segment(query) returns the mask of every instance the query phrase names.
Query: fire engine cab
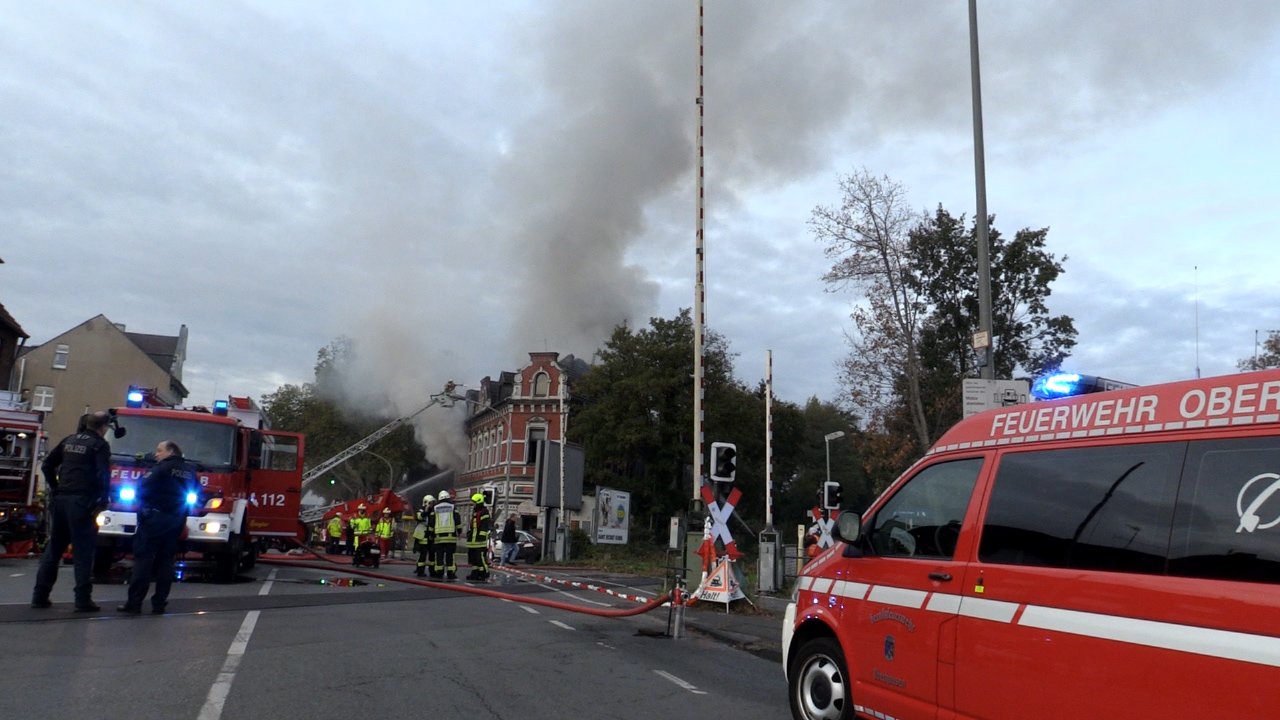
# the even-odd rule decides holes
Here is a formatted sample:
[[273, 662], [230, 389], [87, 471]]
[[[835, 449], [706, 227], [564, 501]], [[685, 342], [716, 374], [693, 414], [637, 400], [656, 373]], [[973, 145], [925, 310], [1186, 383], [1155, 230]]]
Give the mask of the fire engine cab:
[[1091, 718], [1276, 717], [1280, 707], [1280, 369], [1119, 390], [990, 410], [960, 421], [859, 516], [851, 512], [839, 516], [839, 542], [807, 564], [798, 580], [783, 625], [784, 671], [795, 718], [960, 718], [988, 720]]
[[265, 429], [259, 411], [247, 397], [216, 401], [213, 408], [182, 409], [145, 407], [145, 395], [131, 391], [128, 407], [114, 409], [115, 422], [125, 435], [112, 440], [110, 506], [98, 515], [99, 568], [127, 550], [137, 525], [137, 484], [156, 463], [151, 453], [160, 441], [171, 440], [181, 448], [186, 465], [188, 518], [184, 532], [184, 552], [200, 552], [215, 563], [215, 576], [230, 580], [238, 570], [252, 566], [261, 545], [271, 540], [302, 539], [299, 519], [304, 441], [301, 434]]

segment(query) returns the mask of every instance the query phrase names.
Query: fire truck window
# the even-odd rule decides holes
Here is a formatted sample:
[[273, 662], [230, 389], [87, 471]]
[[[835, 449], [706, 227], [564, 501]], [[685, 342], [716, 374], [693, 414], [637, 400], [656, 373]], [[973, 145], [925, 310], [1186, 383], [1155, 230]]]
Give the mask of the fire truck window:
[[923, 469], [905, 483], [880, 509], [872, 523], [869, 541], [877, 555], [889, 557], [949, 558], [953, 556], [961, 525], [982, 464], [981, 457], [936, 464]]
[[262, 448], [261, 467], [264, 469], [280, 471], [293, 471], [297, 468], [298, 450], [296, 438], [284, 436], [265, 436]]
[[1172, 523], [1177, 471], [1186, 446], [1182, 442], [1027, 452], [1007, 453], [1001, 459], [985, 516], [979, 552], [981, 562], [1161, 574], [1164, 570]]
[[1169, 568], [1170, 575], [1270, 583], [1280, 582], [1280, 437], [1244, 439], [1205, 441], [1192, 443], [1184, 473], [1177, 511]]

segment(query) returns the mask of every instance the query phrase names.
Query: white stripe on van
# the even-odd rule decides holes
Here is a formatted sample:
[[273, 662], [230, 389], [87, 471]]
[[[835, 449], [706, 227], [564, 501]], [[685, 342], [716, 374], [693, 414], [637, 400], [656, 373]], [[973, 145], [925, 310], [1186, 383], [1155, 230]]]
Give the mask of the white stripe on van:
[[818, 593], [827, 593], [830, 589], [834, 581], [830, 578], [816, 577], [811, 585], [812, 591]]
[[881, 586], [873, 586], [867, 600], [917, 609], [922, 607], [927, 596], [927, 592], [910, 589]]
[[1198, 627], [1029, 605], [1020, 618], [1019, 625], [1097, 638], [1272, 666], [1280, 668], [1280, 638]]
[[814, 579], [814, 576], [801, 576], [797, 581], [798, 590], [805, 591], [809, 589]]
[[937, 612], [950, 615], [954, 615], [958, 613], [961, 602], [961, 596], [942, 593], [935, 593], [930, 596], [926, 609], [933, 612]]
[[847, 581], [837, 581], [831, 592], [831, 593], [838, 596], [858, 600], [864, 599], [871, 586], [865, 583]]
[[985, 620], [1004, 623], [1011, 622], [1019, 607], [1018, 603], [991, 600], [969, 596], [962, 598], [959, 610], [959, 615]]

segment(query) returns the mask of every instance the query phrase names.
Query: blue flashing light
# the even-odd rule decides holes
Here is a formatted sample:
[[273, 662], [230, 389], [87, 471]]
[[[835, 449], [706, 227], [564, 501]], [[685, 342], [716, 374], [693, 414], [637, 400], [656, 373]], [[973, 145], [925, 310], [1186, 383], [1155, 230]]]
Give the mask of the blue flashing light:
[[136, 488], [133, 486], [125, 485], [120, 488], [119, 493], [119, 499], [123, 502], [127, 503], [132, 502], [136, 499]]
[[213, 415], [227, 415], [228, 411], [228, 401], [224, 400], [215, 400], [213, 404]]
[[1054, 399], [1076, 395], [1082, 393], [1082, 375], [1074, 373], [1057, 373], [1037, 379], [1033, 384], [1031, 391], [1033, 396], [1042, 400]]
[[189, 491], [186, 495], [186, 504], [189, 506], [195, 506], [198, 501], [198, 493], [194, 491]]
[[138, 408], [142, 406], [144, 399], [144, 395], [140, 390], [134, 389], [130, 389], [126, 396], [126, 406], [132, 408]]

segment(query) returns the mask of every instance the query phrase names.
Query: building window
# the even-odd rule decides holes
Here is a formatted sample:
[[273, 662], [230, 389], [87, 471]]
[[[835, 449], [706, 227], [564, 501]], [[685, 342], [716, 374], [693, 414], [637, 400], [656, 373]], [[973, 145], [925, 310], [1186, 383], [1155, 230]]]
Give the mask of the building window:
[[545, 397], [549, 395], [550, 383], [550, 378], [548, 374], [540, 371], [535, 375], [533, 385], [533, 393], [535, 397]]
[[66, 369], [67, 367], [69, 352], [69, 345], [62, 344], [56, 346], [53, 358], [52, 367], [56, 369]]
[[536, 463], [540, 446], [546, 438], [546, 429], [542, 427], [529, 428], [528, 437], [526, 444], [526, 463], [532, 465]]
[[55, 392], [53, 387], [45, 386], [36, 386], [33, 393], [32, 400], [32, 411], [52, 411], [55, 397]]

